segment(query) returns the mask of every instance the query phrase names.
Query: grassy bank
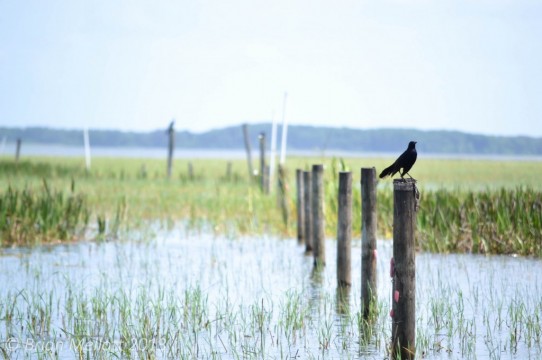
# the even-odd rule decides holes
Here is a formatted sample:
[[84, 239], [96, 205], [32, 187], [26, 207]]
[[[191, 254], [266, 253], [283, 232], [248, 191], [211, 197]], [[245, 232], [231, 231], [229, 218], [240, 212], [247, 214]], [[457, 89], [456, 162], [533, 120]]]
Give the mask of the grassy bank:
[[[28, 242], [74, 239], [84, 228], [103, 237], [113, 236], [123, 229], [134, 228], [155, 219], [167, 224], [182, 221], [192, 228], [228, 235], [273, 233], [291, 237], [295, 236], [295, 180], [293, 176], [295, 168], [309, 169], [313, 163], [324, 163], [326, 190], [326, 232], [328, 237], [334, 237], [336, 230], [336, 173], [344, 168], [354, 172], [354, 236], [359, 236], [361, 229], [359, 171], [361, 167], [375, 166], [377, 171], [390, 162], [390, 159], [346, 159], [342, 162], [327, 158], [292, 158], [288, 164], [288, 177], [290, 220], [288, 225], [284, 224], [274, 195], [268, 196], [262, 194], [257, 185], [249, 184], [245, 159], [231, 161], [231, 174], [226, 174], [227, 160], [192, 160], [194, 174], [189, 175], [187, 160], [177, 160], [174, 165], [174, 176], [168, 180], [165, 176], [165, 161], [153, 159], [94, 159], [91, 172], [85, 172], [82, 159], [64, 158], [32, 158], [17, 164], [8, 159], [0, 161], [0, 182], [5, 199], [30, 193], [38, 197], [33, 202], [42, 204], [55, 201], [55, 195], [64, 205], [51, 206], [59, 215], [67, 211], [72, 213], [65, 199], [85, 198], [82, 213], [68, 236], [50, 235], [45, 236], [17, 235], [20, 226], [1, 228], [3, 244], [21, 243], [21, 238], [29, 238]], [[418, 215], [418, 245], [421, 249], [440, 252], [514, 253], [541, 256], [542, 223], [541, 214], [542, 167], [538, 162], [482, 160], [434, 160], [420, 158], [411, 174], [417, 178], [421, 194], [421, 206]], [[390, 238], [393, 212], [391, 180], [387, 179], [378, 183], [379, 235]], [[29, 224], [35, 223], [36, 215], [25, 215]]]

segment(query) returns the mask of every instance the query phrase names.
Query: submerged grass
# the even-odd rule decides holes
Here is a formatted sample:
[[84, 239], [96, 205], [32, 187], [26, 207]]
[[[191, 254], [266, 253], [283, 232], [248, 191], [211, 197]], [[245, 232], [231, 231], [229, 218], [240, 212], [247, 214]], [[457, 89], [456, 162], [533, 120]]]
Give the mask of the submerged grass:
[[44, 179], [42, 189], [33, 190], [29, 188], [15, 189], [9, 186], [6, 191], [0, 194], [0, 246], [25, 245], [46, 242], [52, 242], [71, 241], [81, 237], [88, 223], [90, 213], [86, 199], [83, 195], [74, 193], [74, 188], [67, 196], [62, 192], [51, 190]]
[[[381, 359], [390, 356], [391, 321], [389, 316], [391, 287], [387, 265], [392, 249], [387, 242], [379, 242], [378, 276], [380, 280], [374, 314], [369, 321], [364, 319], [360, 302], [360, 274], [356, 271], [352, 288], [345, 293], [339, 293], [335, 283], [333, 255], [328, 267], [317, 277], [309, 273], [313, 263], [295, 243], [262, 238], [231, 241], [203, 236], [180, 237], [170, 233], [172, 238], [164, 242], [157, 240], [147, 243], [86, 243], [27, 252], [10, 249], [8, 253], [22, 256], [3, 256], [0, 280], [4, 285], [0, 290], [0, 352], [5, 358], [100, 359], [116, 358], [137, 359], [207, 359], [362, 358]], [[416, 339], [417, 357], [432, 359], [516, 358], [538, 358], [542, 352], [542, 332], [540, 286], [540, 263], [530, 259], [505, 257], [449, 256], [423, 254], [417, 259], [416, 316]], [[532, 273], [521, 274], [526, 267], [533, 267]], [[359, 268], [361, 259], [354, 259], [354, 268]]]

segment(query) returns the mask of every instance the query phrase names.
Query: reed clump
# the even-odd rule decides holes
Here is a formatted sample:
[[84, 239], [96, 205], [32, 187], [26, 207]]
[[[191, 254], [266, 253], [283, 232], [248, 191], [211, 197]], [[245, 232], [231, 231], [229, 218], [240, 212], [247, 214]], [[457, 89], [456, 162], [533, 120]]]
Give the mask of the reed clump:
[[531, 188], [518, 187], [514, 189], [489, 190], [476, 192], [470, 191], [452, 191], [444, 189], [424, 192], [418, 217], [418, 224], [420, 231], [419, 245], [423, 250], [439, 252], [458, 252], [531, 255], [542, 256], [542, 193]]
[[0, 246], [27, 245], [60, 241], [70, 241], [75, 240], [82, 236], [89, 220], [90, 213], [85, 195], [75, 194], [72, 182], [72, 191], [67, 195], [60, 191], [51, 190], [44, 179], [42, 189], [34, 189], [27, 187], [18, 189], [8, 186], [7, 190], [0, 194]]

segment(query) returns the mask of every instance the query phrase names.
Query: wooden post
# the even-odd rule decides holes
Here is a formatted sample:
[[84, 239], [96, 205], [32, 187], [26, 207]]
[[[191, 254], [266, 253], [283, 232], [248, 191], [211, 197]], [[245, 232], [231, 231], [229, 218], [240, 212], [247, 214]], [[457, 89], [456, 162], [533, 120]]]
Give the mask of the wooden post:
[[311, 204], [312, 202], [312, 182], [311, 175], [312, 175], [310, 171], [303, 171], [304, 193], [304, 229], [306, 252], [307, 254], [311, 253], [313, 249], [313, 241], [312, 214]]
[[263, 193], [267, 194], [269, 193], [268, 189], [266, 185], [267, 181], [267, 175], [265, 159], [265, 133], [261, 132], [259, 136], [260, 156], [260, 181], [261, 189]]
[[167, 131], [168, 135], [168, 149], [167, 170], [167, 178], [171, 178], [172, 169], [173, 155], [175, 137], [174, 124], [174, 120], [172, 120], [169, 126]]
[[286, 180], [286, 173], [283, 165], [279, 163], [278, 170], [278, 183], [280, 202], [283, 220], [286, 230], [289, 224], [288, 198]]
[[249, 181], [252, 182], [254, 174], [253, 170], [251, 154], [251, 149], [248, 131], [248, 125], [243, 123], [242, 128], [244, 137], [244, 141], [247, 155], [247, 159], [249, 176]]
[[20, 156], [20, 152], [22, 140], [19, 137], [16, 141], [16, 149], [15, 158], [15, 162], [18, 163]]
[[232, 163], [233, 162], [229, 161], [227, 163], [226, 173], [226, 177], [227, 181], [231, 181], [232, 179]]
[[415, 181], [411, 179], [395, 179], [394, 184], [393, 248], [393, 257], [394, 267], [393, 271], [392, 306], [392, 358], [413, 359], [415, 354], [415, 233], [416, 227], [415, 204], [415, 194], [416, 188]]
[[362, 230], [362, 268], [361, 279], [362, 307], [364, 316], [367, 320], [370, 314], [371, 305], [377, 297], [376, 264], [377, 253], [376, 244], [377, 215], [376, 212], [376, 171], [374, 167], [371, 168], [361, 168], [361, 194], [362, 212], [361, 214], [362, 222], [361, 226]]
[[303, 244], [305, 239], [304, 230], [304, 192], [303, 171], [300, 169], [296, 169], [296, 192], [297, 214], [297, 235], [298, 243]]
[[351, 172], [339, 172], [339, 178], [338, 201], [337, 245], [337, 276], [338, 286], [343, 287], [351, 287], [351, 244], [352, 222], [352, 176]]
[[325, 238], [324, 227], [325, 223], [324, 214], [324, 195], [323, 172], [323, 165], [317, 164], [312, 166], [312, 200], [311, 204], [312, 210], [313, 234], [313, 246], [314, 266], [318, 268], [325, 265]]

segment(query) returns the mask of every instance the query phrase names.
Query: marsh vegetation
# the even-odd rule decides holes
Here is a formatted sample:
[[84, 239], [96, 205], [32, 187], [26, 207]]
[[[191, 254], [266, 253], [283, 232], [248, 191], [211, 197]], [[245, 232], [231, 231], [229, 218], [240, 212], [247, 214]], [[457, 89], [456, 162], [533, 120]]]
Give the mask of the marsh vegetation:
[[[312, 258], [306, 257], [295, 239], [295, 220], [285, 225], [275, 195], [265, 195], [247, 179], [246, 161], [232, 161], [232, 174], [226, 175], [226, 161], [210, 160], [193, 161], [194, 175], [189, 177], [187, 161], [175, 161], [173, 178], [166, 180], [164, 160], [94, 159], [92, 171], [86, 173], [80, 160], [36, 158], [15, 164], [8, 160], [0, 160], [0, 228], [2, 243], [0, 262], [0, 356], [7, 358], [81, 359], [138, 358], [372, 358], [379, 359], [389, 355], [390, 319], [389, 239], [378, 242], [378, 301], [370, 323], [360, 315], [360, 243], [353, 241], [353, 287], [345, 293], [336, 289], [334, 239], [336, 231], [337, 171], [347, 169], [354, 171], [354, 239], [360, 239], [359, 168], [369, 166], [380, 168], [390, 159], [291, 159], [288, 178], [290, 215], [296, 214], [293, 170], [324, 162], [326, 191], [325, 206], [328, 264], [320, 274], [312, 272]], [[462, 160], [419, 160], [414, 173], [422, 195], [418, 219], [417, 301], [417, 354], [426, 358], [538, 358], [542, 352], [542, 281], [541, 277], [542, 205], [540, 163]], [[378, 184], [378, 225], [381, 239], [391, 238], [392, 210], [391, 181]]]

